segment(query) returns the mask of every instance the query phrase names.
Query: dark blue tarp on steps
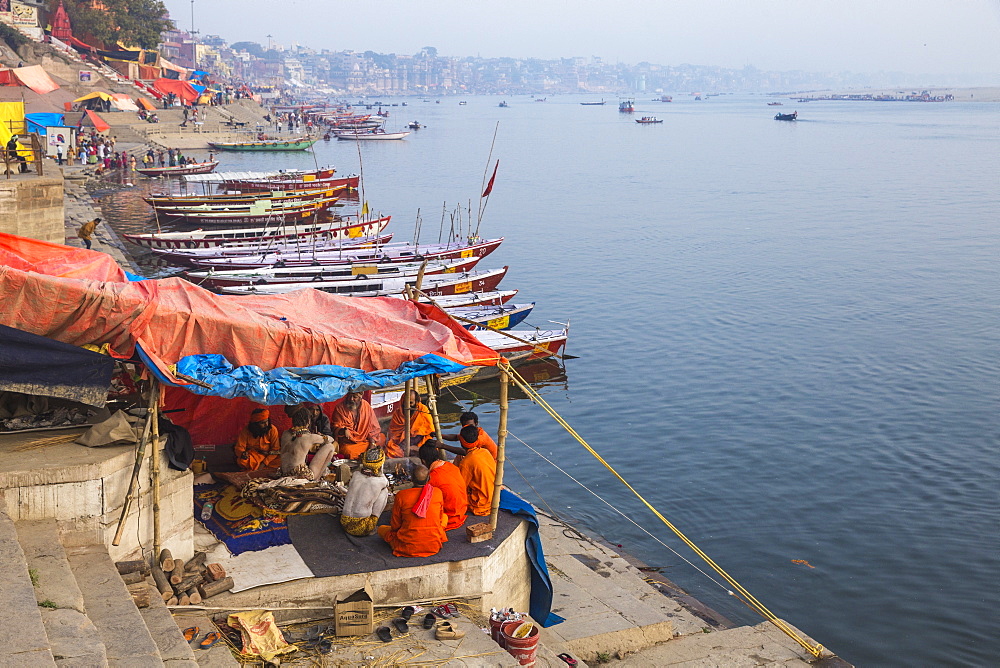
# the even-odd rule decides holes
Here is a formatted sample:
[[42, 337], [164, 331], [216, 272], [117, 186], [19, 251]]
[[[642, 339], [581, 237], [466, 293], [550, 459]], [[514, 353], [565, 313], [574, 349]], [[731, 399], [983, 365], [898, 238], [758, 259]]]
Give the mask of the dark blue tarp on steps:
[[6, 326], [0, 324], [0, 390], [63, 398], [98, 407], [105, 405], [114, 366], [113, 358], [92, 351]]
[[531, 567], [531, 588], [529, 610], [530, 616], [545, 628], [562, 622], [565, 619], [551, 612], [553, 589], [544, 556], [542, 543], [538, 533], [538, 522], [534, 508], [528, 503], [507, 490], [501, 490], [499, 508], [526, 519], [529, 524], [525, 544]]

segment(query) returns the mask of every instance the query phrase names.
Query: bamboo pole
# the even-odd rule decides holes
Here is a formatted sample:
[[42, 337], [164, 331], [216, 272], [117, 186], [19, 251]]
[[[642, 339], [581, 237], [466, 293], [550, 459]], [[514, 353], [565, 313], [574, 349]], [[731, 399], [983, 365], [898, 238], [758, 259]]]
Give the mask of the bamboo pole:
[[158, 555], [162, 549], [160, 527], [160, 466], [159, 432], [158, 423], [161, 388], [155, 376], [152, 380], [153, 398], [151, 409], [152, 431], [151, 470], [153, 528], [153, 554]]
[[147, 417], [136, 453], [135, 461], [128, 489], [123, 503], [122, 510], [112, 545], [119, 546], [127, 517], [135, 497], [138, 480], [145, 455], [145, 450], [149, 439], [151, 422], [151, 413], [153, 400], [153, 394], [151, 388]]
[[412, 409], [411, 404], [412, 380], [409, 379], [404, 382], [404, 391], [402, 404], [404, 412], [404, 431], [402, 449], [405, 458], [410, 456], [410, 438]]
[[500, 393], [499, 400], [500, 404], [499, 423], [497, 439], [497, 457], [494, 490], [491, 504], [490, 523], [491, 530], [495, 530], [497, 526], [501, 491], [503, 483], [505, 455], [505, 444], [507, 433], [509, 376], [506, 365], [506, 360], [501, 360], [499, 364], [500, 368]]
[[425, 380], [428, 396], [428, 407], [431, 411], [436, 440], [440, 443], [442, 440], [442, 436], [439, 416], [437, 408], [436, 393], [434, 385], [432, 381], [432, 376], [425, 376]]

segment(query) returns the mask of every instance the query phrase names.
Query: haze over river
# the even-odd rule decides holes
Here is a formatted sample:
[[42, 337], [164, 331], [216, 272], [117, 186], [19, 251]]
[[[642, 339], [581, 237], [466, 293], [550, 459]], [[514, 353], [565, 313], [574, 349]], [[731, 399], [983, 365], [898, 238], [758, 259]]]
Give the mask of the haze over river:
[[[481, 267], [512, 265], [502, 287], [521, 289], [516, 301], [538, 302], [528, 322], [550, 329], [549, 320], [572, 323], [565, 376], [539, 385], [546, 399], [655, 506], [769, 608], [851, 662], [866, 666], [994, 665], [1000, 648], [997, 577], [1000, 572], [1000, 373], [999, 105], [964, 103], [787, 102], [770, 108], [764, 96], [719, 96], [700, 102], [684, 96], [671, 104], [638, 100], [635, 115], [618, 114], [616, 99], [601, 107], [578, 104], [598, 97], [508, 98], [509, 108], [498, 108], [499, 98], [475, 97], [389, 108], [388, 130], [415, 119], [427, 125], [403, 141], [362, 144], [365, 194], [373, 210], [392, 214], [396, 240], [409, 240], [419, 206], [425, 241], [437, 240], [443, 202], [476, 204], [495, 126], [500, 121], [494, 156], [501, 164], [480, 233], [508, 239]], [[760, 618], [511, 437], [507, 483], [544, 510], [544, 506], [517, 471], [567, 520], [622, 546], [734, 620], [753, 625]], [[521, 399], [512, 403], [510, 430], [690, 559], [692, 553], [538, 407]], [[221, 154], [220, 171], [273, 167], [313, 168], [313, 155]], [[320, 142], [315, 146], [319, 165], [333, 164], [343, 174], [358, 172], [359, 148], [352, 142]], [[479, 406], [484, 426], [495, 432], [496, 405]], [[796, 111], [798, 122], [774, 122], [775, 111]], [[665, 122], [641, 127], [633, 120], [651, 114]], [[126, 209], [127, 192], [104, 207]], [[496, 396], [495, 386], [476, 386], [471, 391]], [[457, 388], [454, 396], [471, 406], [469, 391]]]

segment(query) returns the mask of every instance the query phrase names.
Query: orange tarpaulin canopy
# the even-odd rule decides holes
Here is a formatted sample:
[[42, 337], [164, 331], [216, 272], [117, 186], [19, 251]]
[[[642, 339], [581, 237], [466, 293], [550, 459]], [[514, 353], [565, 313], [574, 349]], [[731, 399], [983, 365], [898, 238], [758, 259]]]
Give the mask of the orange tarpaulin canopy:
[[146, 98], [141, 97], [137, 99], [137, 105], [148, 111], [154, 111], [156, 108], [154, 104]]
[[95, 112], [89, 109], [85, 111], [85, 118], [89, 119], [94, 128], [99, 132], [104, 132], [110, 129], [110, 126]]
[[0, 72], [0, 83], [7, 85], [22, 85], [41, 95], [57, 90], [59, 86], [54, 82], [40, 65], [33, 65], [18, 68], [14, 68]]
[[0, 321], [29, 332], [75, 345], [109, 343], [111, 355], [128, 359], [138, 344], [165, 376], [172, 376], [169, 366], [188, 355], [219, 354], [236, 366], [254, 365], [264, 369], [336, 365], [367, 371], [392, 369], [430, 353], [466, 365], [495, 365], [499, 356], [437, 307], [394, 298], [353, 298], [307, 289], [279, 295], [219, 296], [180, 278], [123, 282], [125, 272], [111, 267], [105, 254], [0, 233]]
[[165, 95], [172, 93], [186, 104], [191, 104], [197, 100], [200, 94], [186, 81], [181, 81], [173, 79], [161, 78], [154, 81], [152, 85], [156, 90]]

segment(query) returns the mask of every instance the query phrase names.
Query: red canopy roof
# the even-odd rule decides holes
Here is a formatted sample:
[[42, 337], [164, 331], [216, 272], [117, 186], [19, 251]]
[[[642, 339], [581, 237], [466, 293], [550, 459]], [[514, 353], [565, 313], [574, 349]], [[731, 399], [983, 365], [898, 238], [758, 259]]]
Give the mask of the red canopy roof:
[[198, 99], [199, 93], [186, 81], [181, 81], [173, 79], [159, 78], [154, 81], [152, 85], [158, 91], [165, 95], [172, 93], [186, 104], [190, 104]]
[[[95, 112], [88, 109], [85, 113], [85, 118], [89, 119], [94, 128], [99, 132], [104, 132], [110, 129], [110, 126]], [[82, 126], [83, 119], [81, 119], [81, 124]]]

